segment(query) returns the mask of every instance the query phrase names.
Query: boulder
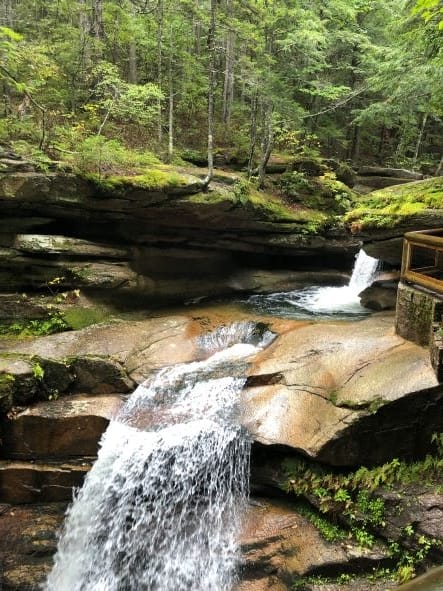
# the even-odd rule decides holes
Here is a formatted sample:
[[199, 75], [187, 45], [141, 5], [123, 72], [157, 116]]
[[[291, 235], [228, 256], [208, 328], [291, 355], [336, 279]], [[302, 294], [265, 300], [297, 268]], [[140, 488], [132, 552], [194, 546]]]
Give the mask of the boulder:
[[[193, 337], [193, 321], [187, 316], [170, 316], [129, 321], [116, 321], [112, 323], [95, 325], [76, 331], [64, 332], [29, 341], [19, 342], [14, 345], [9, 344], [9, 349], [19, 354], [34, 355], [47, 359], [66, 360], [80, 368], [78, 388], [82, 384], [88, 389], [93, 383], [102, 391], [108, 391], [110, 386], [117, 387], [116, 380], [122, 387], [118, 391], [126, 391], [130, 384], [126, 379], [127, 374], [135, 383], [140, 383], [149, 376], [151, 372], [167, 365], [196, 360], [201, 354]], [[103, 360], [100, 369], [99, 358]], [[126, 374], [121, 374], [123, 366]]]
[[2, 458], [22, 460], [67, 458], [89, 456], [96, 456], [98, 448], [98, 443], [110, 420], [116, 414], [122, 403], [121, 395], [110, 394], [99, 396], [74, 395], [46, 402], [41, 402], [15, 414], [9, 414], [2, 424]]
[[[439, 421], [443, 421], [443, 387], [439, 385], [430, 363], [428, 351], [394, 334], [391, 315], [381, 314], [359, 322], [314, 324], [291, 330], [279, 336], [273, 344], [260, 355], [250, 371], [252, 384], [243, 394], [243, 422], [255, 440], [266, 445], [287, 446], [319, 461], [337, 466], [368, 465], [382, 463], [396, 457], [412, 458], [422, 455], [429, 449], [432, 433], [439, 430]], [[260, 385], [254, 386], [255, 380], [261, 380]]]
[[396, 308], [397, 292], [397, 286], [395, 285], [386, 287], [381, 285], [371, 285], [359, 293], [360, 301], [361, 305], [369, 309], [377, 311], [388, 310], [392, 310]]
[[[402, 178], [387, 176], [372, 176], [374, 175], [367, 176], [357, 175], [356, 180], [356, 185], [355, 190], [362, 193], [372, 191], [377, 189], [381, 189], [397, 185], [403, 184], [411, 182], [411, 178]], [[365, 187], [369, 188], [369, 191], [361, 191], [361, 187]]]

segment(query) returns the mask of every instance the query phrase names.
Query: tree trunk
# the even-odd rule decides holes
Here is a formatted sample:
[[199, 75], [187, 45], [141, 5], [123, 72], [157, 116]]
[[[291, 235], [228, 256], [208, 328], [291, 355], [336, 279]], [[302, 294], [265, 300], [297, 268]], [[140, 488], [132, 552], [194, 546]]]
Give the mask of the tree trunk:
[[443, 155], [440, 160], [439, 164], [435, 173], [435, 176], [440, 176], [443, 171]]
[[401, 155], [402, 155], [404, 149], [404, 145], [406, 140], [406, 133], [408, 126], [408, 122], [405, 122], [402, 127], [399, 140], [394, 155], [394, 165], [397, 166]]
[[100, 42], [102, 41], [104, 37], [103, 14], [103, 0], [92, 0], [92, 14], [91, 31], [96, 40]]
[[14, 13], [12, 0], [2, 0], [4, 1], [4, 5], [3, 12], [4, 16], [3, 21], [6, 26], [12, 29], [14, 29]]
[[137, 49], [136, 42], [132, 39], [129, 44], [129, 74], [128, 78], [130, 83], [137, 84], [138, 79], [137, 70]]
[[168, 159], [170, 163], [173, 157], [174, 145], [174, 96], [173, 73], [173, 45], [172, 41], [173, 35], [172, 28], [171, 26], [170, 37], [169, 57], [168, 70], [169, 103], [168, 126]]
[[350, 159], [353, 164], [355, 164], [359, 161], [360, 153], [360, 147], [361, 131], [360, 126], [356, 125], [352, 129], [352, 137], [350, 153]]
[[262, 138], [261, 143], [261, 158], [258, 173], [258, 185], [260, 189], [264, 188], [266, 168], [272, 151], [274, 134], [273, 135], [272, 112], [272, 105], [265, 105], [263, 113]]
[[234, 92], [233, 93], [234, 85], [234, 57], [235, 37], [234, 32], [230, 30], [227, 34], [226, 43], [226, 49], [224, 78], [223, 101], [222, 118], [224, 123], [229, 126], [231, 117], [232, 107]]
[[[162, 72], [163, 50], [163, 1], [159, 0], [157, 11], [158, 16], [157, 27], [157, 83], [160, 90], [162, 89]], [[162, 102], [159, 98], [157, 107], [158, 111], [157, 128], [158, 143], [161, 144], [163, 140], [162, 119]]]
[[255, 150], [257, 139], [257, 118], [258, 98], [258, 94], [256, 90], [252, 99], [251, 112], [251, 117], [250, 140], [250, 144], [248, 160], [247, 173], [248, 179], [250, 179], [253, 173], [253, 167]]
[[215, 42], [216, 26], [216, 10], [217, 0], [211, 0], [210, 5], [210, 24], [208, 34], [209, 67], [208, 80], [208, 151], [207, 149], [208, 172], [206, 177], [203, 182], [204, 186], [208, 186], [212, 179], [214, 166], [213, 151], [214, 112], [216, 77], [216, 46]]
[[422, 124], [420, 128], [415, 148], [414, 155], [412, 163], [412, 169], [415, 170], [417, 163], [418, 158], [423, 137], [428, 117], [428, 113], [424, 113], [422, 121]]

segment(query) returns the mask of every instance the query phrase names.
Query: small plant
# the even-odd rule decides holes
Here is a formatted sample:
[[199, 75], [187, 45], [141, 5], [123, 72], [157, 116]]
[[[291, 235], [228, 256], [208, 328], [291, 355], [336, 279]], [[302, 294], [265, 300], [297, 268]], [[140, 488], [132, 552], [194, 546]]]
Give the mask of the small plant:
[[16, 336], [21, 337], [40, 336], [44, 336], [66, 330], [70, 330], [61, 313], [55, 312], [43, 319], [38, 319], [26, 321], [17, 321], [13, 323], [0, 325], [0, 335], [5, 336]]
[[233, 186], [233, 192], [236, 198], [238, 204], [243, 205], [247, 203], [250, 196], [251, 186], [250, 182], [245, 179], [238, 180]]
[[309, 192], [313, 190], [313, 186], [310, 180], [306, 177], [304, 173], [295, 171], [293, 172], [288, 172], [281, 175], [280, 182], [280, 189], [283, 194], [288, 197], [298, 197], [302, 193]]
[[34, 362], [33, 365], [33, 373], [34, 377], [40, 381], [42, 381], [44, 377], [45, 373], [43, 367], [38, 362]]

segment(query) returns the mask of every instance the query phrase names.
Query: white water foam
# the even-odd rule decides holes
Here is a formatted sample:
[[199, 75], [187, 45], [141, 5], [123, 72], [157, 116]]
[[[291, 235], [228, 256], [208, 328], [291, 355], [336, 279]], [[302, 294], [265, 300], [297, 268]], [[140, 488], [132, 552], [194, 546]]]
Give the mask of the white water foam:
[[369, 256], [361, 249], [357, 256], [351, 278], [347, 286], [339, 287], [325, 287], [317, 288], [310, 292], [306, 289], [306, 293], [301, 296], [298, 303], [315, 313], [335, 313], [339, 312], [348, 313], [357, 313], [363, 310], [359, 298], [359, 293], [372, 283], [376, 274], [379, 262], [377, 259]]
[[[238, 556], [237, 539], [242, 511], [247, 499], [250, 441], [237, 419], [238, 395], [244, 384], [244, 359], [258, 348], [247, 344], [237, 344], [205, 361], [165, 369], [135, 391], [116, 420], [112, 421], [102, 440], [98, 458], [69, 511], [58, 547], [54, 566], [43, 589], [53, 591], [228, 591], [234, 583]], [[232, 342], [232, 329], [225, 329], [226, 340]], [[219, 345], [223, 337], [217, 334]]]
[[371, 284], [376, 274], [378, 266], [378, 260], [368, 256], [361, 250], [358, 254], [350, 280], [347, 286], [339, 287], [326, 287], [312, 286], [288, 292], [252, 296], [248, 299], [248, 303], [263, 312], [279, 316], [294, 318], [307, 318], [318, 315], [324, 318], [329, 317], [333, 318], [340, 317], [357, 316], [367, 314], [368, 310], [362, 307], [358, 296], [361, 291]]

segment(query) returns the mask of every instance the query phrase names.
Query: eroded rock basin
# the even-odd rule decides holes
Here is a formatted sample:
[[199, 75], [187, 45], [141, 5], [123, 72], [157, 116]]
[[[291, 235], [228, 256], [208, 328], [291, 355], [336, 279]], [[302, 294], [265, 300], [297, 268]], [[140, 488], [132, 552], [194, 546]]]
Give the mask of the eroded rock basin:
[[[256, 442], [270, 449], [281, 449], [340, 469], [381, 463], [394, 457], [414, 458], [424, 454], [431, 436], [443, 424], [441, 388], [430, 365], [427, 350], [410, 343], [394, 334], [392, 313], [380, 313], [359, 321], [298, 321], [251, 315], [252, 320], [268, 324], [278, 336], [266, 350], [250, 361], [248, 382], [242, 396], [243, 422]], [[2, 538], [10, 531], [15, 511], [34, 520], [32, 506], [15, 508], [13, 504], [71, 500], [71, 487], [79, 485], [94, 455], [102, 433], [132, 387], [163, 366], [201, 359], [205, 354], [199, 344], [199, 336], [220, 325], [246, 319], [244, 310], [231, 305], [189, 307], [164, 316], [92, 326], [83, 330], [7, 344], [2, 371], [14, 372], [13, 362], [28, 363], [31, 375], [34, 358], [44, 365], [45, 360], [64, 364], [72, 380], [56, 401], [33, 402], [29, 408], [13, 408], [5, 422], [0, 477], [0, 502], [7, 503], [0, 518]], [[243, 533], [244, 569], [239, 591], [286, 591], [295, 577], [316, 573], [345, 572], [353, 566], [364, 571], [390, 560], [383, 547], [367, 552], [347, 542], [333, 545], [321, 539], [316, 529], [293, 509], [288, 502], [265, 499], [251, 505]], [[28, 548], [29, 528], [17, 528], [5, 555], [4, 589], [27, 591], [43, 580], [55, 547], [52, 541], [36, 561], [34, 552]], [[44, 526], [51, 540], [60, 524], [60, 513], [65, 505], [35, 505], [39, 518], [47, 513], [51, 518]], [[342, 589], [378, 590], [396, 587], [396, 583], [371, 583], [360, 581], [359, 586], [352, 582]], [[337, 588], [320, 585], [323, 591]]]

